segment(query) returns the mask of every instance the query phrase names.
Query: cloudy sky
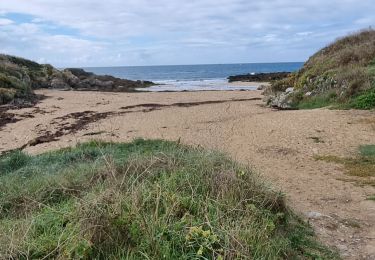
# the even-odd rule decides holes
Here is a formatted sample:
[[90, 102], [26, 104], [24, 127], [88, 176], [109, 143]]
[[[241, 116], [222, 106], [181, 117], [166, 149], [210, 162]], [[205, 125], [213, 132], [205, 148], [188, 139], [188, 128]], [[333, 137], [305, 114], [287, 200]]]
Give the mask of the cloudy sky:
[[364, 28], [375, 25], [375, 11], [374, 0], [306, 0], [302, 1], [286, 0], [108, 0], [0, 0], [0, 52], [29, 58], [44, 63], [50, 63], [56, 66], [106, 66], [131, 65], [188, 64], [234, 63], [257, 62], [304, 61], [317, 50], [342, 35]]

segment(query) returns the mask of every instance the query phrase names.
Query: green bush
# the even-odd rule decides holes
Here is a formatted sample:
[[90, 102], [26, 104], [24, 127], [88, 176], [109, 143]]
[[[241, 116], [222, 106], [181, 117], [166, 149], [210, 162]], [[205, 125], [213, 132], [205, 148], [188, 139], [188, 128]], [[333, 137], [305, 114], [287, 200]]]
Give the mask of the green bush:
[[100, 143], [94, 142], [79, 145], [75, 148], [70, 148], [34, 156], [23, 155], [19, 152], [0, 158], [1, 170], [6, 169], [0, 177], [0, 258], [31, 259], [49, 258], [68, 259], [282, 259], [312, 259], [335, 258], [333, 254], [315, 241], [311, 229], [286, 208], [283, 195], [272, 190], [252, 171], [233, 162], [219, 153], [182, 146], [172, 142], [137, 140], [127, 144]]
[[10, 62], [15, 64], [21, 67], [25, 67], [29, 68], [33, 70], [38, 70], [42, 69], [42, 65], [39, 64], [33, 61], [18, 57], [7, 55], [5, 55], [7, 60], [11, 61]]
[[11, 101], [15, 98], [16, 92], [16, 90], [12, 89], [0, 88], [0, 105], [5, 104]]
[[371, 109], [375, 107], [375, 89], [371, 89], [371, 90], [366, 91], [360, 95], [354, 98], [351, 102], [350, 106], [357, 109]]
[[[328, 92], [320, 95], [307, 97], [301, 97], [295, 101], [296, 107], [300, 109], [313, 109], [325, 107], [335, 104], [335, 102], [337, 99], [337, 93], [334, 91], [330, 91]], [[295, 94], [298, 95], [298, 92]]]
[[[7, 103], [11, 101], [15, 98], [29, 99], [33, 96], [32, 85], [38, 85], [38, 79], [46, 76], [46, 71], [45, 67], [36, 63], [35, 62], [20, 58], [6, 55], [0, 55], [0, 104]], [[8, 91], [4, 91], [4, 89], [8, 89]]]

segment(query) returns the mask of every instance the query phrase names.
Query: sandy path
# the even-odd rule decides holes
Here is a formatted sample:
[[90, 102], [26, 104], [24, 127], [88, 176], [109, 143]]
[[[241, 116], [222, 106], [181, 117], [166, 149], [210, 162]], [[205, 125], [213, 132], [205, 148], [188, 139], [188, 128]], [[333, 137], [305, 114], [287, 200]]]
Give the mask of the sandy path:
[[[362, 120], [375, 117], [374, 112], [364, 111], [334, 111], [323, 109], [299, 111], [275, 111], [261, 106], [262, 102], [258, 100], [234, 101], [240, 99], [252, 99], [261, 97], [258, 91], [244, 92], [147, 93], [133, 93], [64, 92], [43, 90], [39, 92], [50, 97], [38, 104], [39, 109], [31, 108], [13, 111], [18, 114], [33, 113], [34, 118], [26, 118], [6, 126], [0, 130], [0, 152], [19, 147], [40, 135], [55, 132], [57, 128], [63, 128], [63, 123], [75, 123], [80, 117], [68, 119], [55, 119], [75, 112], [92, 111], [89, 116], [98, 113], [108, 112], [107, 117], [86, 125], [85, 129], [74, 132], [64, 129], [56, 141], [26, 147], [27, 152], [35, 153], [72, 145], [77, 142], [95, 138], [116, 141], [128, 141], [137, 137], [176, 140], [180, 139], [183, 143], [217, 149], [229, 153], [231, 157], [244, 163], [252, 165], [276, 186], [286, 193], [290, 205], [308, 219], [324, 242], [338, 248], [343, 257], [349, 259], [375, 259], [375, 202], [366, 200], [369, 195], [375, 194], [375, 188], [367, 186], [360, 187], [346, 180], [341, 166], [314, 160], [313, 155], [327, 155], [350, 156], [355, 154], [359, 145], [375, 143], [375, 126]], [[312, 137], [318, 137], [322, 142], [316, 143]], [[167, 105], [155, 107], [154, 103]], [[205, 101], [214, 101], [209, 104]]]

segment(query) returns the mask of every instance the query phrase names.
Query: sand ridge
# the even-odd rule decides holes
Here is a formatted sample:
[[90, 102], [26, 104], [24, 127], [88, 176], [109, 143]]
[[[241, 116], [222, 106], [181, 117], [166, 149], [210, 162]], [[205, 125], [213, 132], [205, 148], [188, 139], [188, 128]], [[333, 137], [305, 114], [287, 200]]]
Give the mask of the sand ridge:
[[[313, 225], [320, 239], [329, 245], [337, 247], [343, 257], [349, 259], [374, 259], [375, 255], [375, 202], [366, 200], [367, 196], [375, 194], [375, 188], [368, 186], [360, 187], [351, 182], [345, 181], [346, 176], [340, 165], [315, 160], [314, 155], [354, 156], [359, 145], [375, 143], [375, 128], [370, 119], [375, 117], [372, 111], [339, 111], [324, 109], [292, 111], [277, 111], [263, 107], [260, 91], [218, 91], [171, 93], [123, 93], [69, 92], [40, 89], [37, 93], [48, 96], [33, 108], [26, 108], [9, 112], [20, 116], [22, 120], [11, 122], [0, 129], [0, 152], [24, 146], [26, 152], [37, 153], [73, 145], [86, 140], [97, 139], [126, 142], [138, 137], [173, 140], [179, 140], [183, 143], [223, 151], [242, 163], [251, 165], [277, 188], [285, 192], [290, 205]], [[40, 136], [57, 133], [54, 139], [33, 143]], [[72, 125], [79, 123], [81, 127], [72, 129]], [[21, 117], [31, 112], [34, 117]], [[323, 142], [315, 142], [317, 137]]]

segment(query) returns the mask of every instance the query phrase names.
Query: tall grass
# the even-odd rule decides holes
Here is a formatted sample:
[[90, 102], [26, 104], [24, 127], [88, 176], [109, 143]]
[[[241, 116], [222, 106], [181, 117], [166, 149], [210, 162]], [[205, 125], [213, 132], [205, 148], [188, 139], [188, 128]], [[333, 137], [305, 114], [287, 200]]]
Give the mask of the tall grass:
[[[334, 104], [340, 104], [336, 107], [363, 109], [371, 109], [375, 107], [375, 30], [370, 29], [366, 29], [336, 40], [336, 41], [311, 56], [300, 71], [294, 73], [288, 78], [281, 81], [273, 82], [268, 92], [275, 93], [280, 91], [284, 91], [289, 87], [294, 87], [295, 91], [293, 100], [297, 107], [306, 108], [312, 108], [328, 106]], [[326, 99], [327, 95], [334, 92], [336, 96], [332, 99]], [[309, 95], [304, 95], [309, 91]]]
[[35, 156], [31, 156], [18, 152], [0, 158], [0, 258], [27, 259], [67, 258], [80, 259], [284, 259], [298, 258], [310, 259], [335, 258], [333, 254], [315, 241], [311, 229], [287, 208], [282, 194], [271, 189], [252, 171], [233, 162], [221, 154], [183, 146], [170, 142], [137, 140], [127, 144], [93, 142], [82, 144], [76, 147]]

